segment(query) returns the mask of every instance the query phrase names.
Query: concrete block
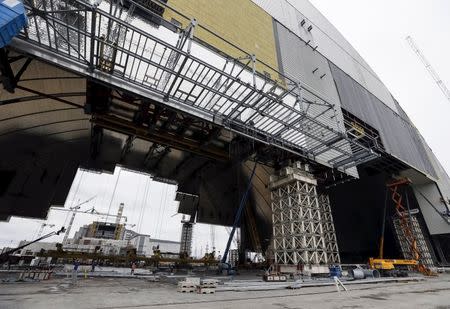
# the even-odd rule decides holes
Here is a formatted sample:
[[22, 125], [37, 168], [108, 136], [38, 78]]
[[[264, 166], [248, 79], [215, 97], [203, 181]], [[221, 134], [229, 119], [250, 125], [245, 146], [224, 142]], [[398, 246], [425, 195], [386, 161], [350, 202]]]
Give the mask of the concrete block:
[[207, 287], [198, 287], [197, 289], [197, 293], [200, 294], [214, 294], [216, 290], [215, 288]]
[[187, 282], [192, 283], [196, 285], [200, 285], [200, 281], [201, 281], [199, 277], [186, 277], [184, 282]]
[[195, 287], [187, 288], [179, 287], [178, 289], [177, 287], [177, 292], [182, 293], [194, 293], [196, 292], [196, 288]]
[[199, 285], [190, 282], [178, 282], [178, 287], [181, 288], [194, 288], [194, 289]]

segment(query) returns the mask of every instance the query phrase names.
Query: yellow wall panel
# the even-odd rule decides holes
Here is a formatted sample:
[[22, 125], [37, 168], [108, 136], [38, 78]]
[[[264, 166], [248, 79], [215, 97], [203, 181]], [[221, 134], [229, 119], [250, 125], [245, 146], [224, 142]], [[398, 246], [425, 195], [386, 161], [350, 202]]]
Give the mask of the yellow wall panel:
[[[169, 0], [167, 4], [175, 10], [180, 12], [190, 18], [195, 18], [200, 24], [244, 50], [251, 54], [255, 54], [256, 58], [266, 63], [277, 70], [279, 70], [278, 66], [272, 20], [272, 17], [249, 0]], [[240, 51], [234, 48], [220, 39], [200, 28], [195, 28], [195, 35], [196, 37], [235, 58], [244, 56]], [[172, 17], [186, 27], [189, 21], [187, 21], [170, 9], [165, 9], [164, 18], [170, 21]], [[278, 74], [265, 66], [260, 64], [255, 68], [261, 73], [266, 72], [270, 74], [272, 79], [279, 79]]]

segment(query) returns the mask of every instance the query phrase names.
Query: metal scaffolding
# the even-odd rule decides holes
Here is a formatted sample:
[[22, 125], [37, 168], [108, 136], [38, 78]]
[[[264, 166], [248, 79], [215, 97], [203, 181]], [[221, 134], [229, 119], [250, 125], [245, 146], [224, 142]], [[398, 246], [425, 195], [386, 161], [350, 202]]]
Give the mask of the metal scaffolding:
[[[415, 214], [411, 214], [410, 217], [411, 221], [409, 223], [416, 242], [417, 250], [419, 254], [419, 260], [420, 264], [424, 265], [429, 268], [434, 268], [434, 264], [430, 249], [426, 241], [421, 227], [417, 218]], [[394, 228], [398, 243], [403, 256], [406, 259], [414, 259], [416, 258], [411, 250], [411, 245], [406, 236], [404, 230], [401, 226], [400, 218], [396, 217], [393, 220]]]
[[192, 252], [192, 243], [193, 227], [193, 223], [188, 221], [183, 220], [182, 223], [180, 251], [180, 254], [187, 257], [190, 257]]
[[320, 265], [335, 264], [340, 262], [338, 249], [328, 196], [317, 194], [317, 182], [308, 171], [307, 165], [303, 165], [298, 162], [291, 167], [287, 167], [281, 170], [278, 176], [271, 176], [270, 189], [271, 187], [273, 232], [273, 248], [275, 263], [283, 265]]
[[[336, 112], [339, 107], [323, 98], [320, 93], [280, 73], [281, 83], [257, 72], [254, 67], [265, 67], [276, 72], [252, 55], [233, 45], [243, 56], [235, 58], [202, 45], [195, 37], [195, 28], [207, 29], [193, 20], [186, 29], [167, 22], [178, 34], [178, 40], [169, 38], [170, 30], [164, 38], [158, 37], [157, 31], [163, 27], [132, 18], [134, 7], [145, 11], [149, 16], [158, 15], [132, 0], [129, 9], [117, 7], [106, 1], [97, 6], [78, 0], [55, 0], [51, 1], [24, 1], [30, 25], [13, 42], [12, 46], [17, 51], [29, 54], [73, 71], [145, 97], [151, 98], [176, 109], [215, 123], [236, 133], [317, 161], [322, 164], [338, 169], [352, 176], [357, 176], [354, 166], [379, 156], [340, 128]], [[214, 57], [215, 61], [208, 61], [201, 56], [206, 54]], [[208, 30], [218, 38], [231, 45], [232, 44]]]
[[338, 245], [336, 235], [329, 197], [327, 194], [321, 193], [318, 197], [318, 201], [320, 209], [324, 236], [327, 256], [328, 264], [340, 264], [340, 258]]

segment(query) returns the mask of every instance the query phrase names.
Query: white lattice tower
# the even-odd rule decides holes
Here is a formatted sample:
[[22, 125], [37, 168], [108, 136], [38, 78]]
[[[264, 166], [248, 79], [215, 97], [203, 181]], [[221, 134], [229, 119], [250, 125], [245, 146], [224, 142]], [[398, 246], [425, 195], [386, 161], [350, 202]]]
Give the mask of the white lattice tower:
[[340, 258], [334, 223], [332, 215], [331, 208], [330, 200], [328, 195], [321, 193], [323, 194], [319, 194], [319, 205], [321, 210], [322, 218], [322, 222], [324, 233], [324, 237], [325, 241], [327, 258], [329, 264], [340, 264]]
[[[273, 248], [275, 263], [287, 265], [291, 264], [296, 265], [300, 263], [306, 265], [314, 265], [335, 263], [339, 258], [337, 247], [335, 234], [330, 235], [328, 220], [333, 220], [329, 211], [324, 216], [329, 219], [324, 221], [319, 203], [319, 196], [317, 192], [317, 183], [311, 174], [306, 171], [299, 168], [302, 164], [296, 163], [294, 167], [288, 167], [281, 170], [279, 176], [272, 176], [270, 185], [272, 202], [273, 238]], [[333, 255], [331, 262], [328, 258], [328, 251], [338, 253]], [[327, 245], [326, 236], [333, 241], [332, 246]], [[324, 224], [328, 227], [324, 231]]]

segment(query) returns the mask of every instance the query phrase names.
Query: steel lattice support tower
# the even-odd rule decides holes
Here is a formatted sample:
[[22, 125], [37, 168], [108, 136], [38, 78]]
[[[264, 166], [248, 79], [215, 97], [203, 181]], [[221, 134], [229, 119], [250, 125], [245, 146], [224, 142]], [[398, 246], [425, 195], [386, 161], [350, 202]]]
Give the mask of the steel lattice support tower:
[[188, 221], [183, 220], [182, 223], [181, 240], [180, 249], [180, 253], [187, 256], [191, 256], [192, 241], [193, 229], [193, 223]]
[[[433, 268], [434, 266], [433, 259], [431, 255], [429, 247], [426, 241], [421, 227], [415, 215], [411, 214], [411, 220], [410, 224], [412, 232], [415, 238], [417, 245], [417, 249], [419, 252], [419, 262], [429, 268]], [[396, 217], [393, 221], [395, 232], [402, 254], [405, 259], [414, 259], [415, 257], [413, 256], [410, 248], [411, 246], [407, 238], [404, 233], [404, 230], [401, 228], [400, 219]]]
[[334, 224], [329, 197], [328, 195], [321, 193], [323, 194], [319, 194], [319, 205], [321, 213], [322, 218], [322, 222], [325, 241], [326, 251], [329, 264], [340, 264], [340, 258], [338, 246]]
[[324, 195], [320, 196], [317, 191], [317, 182], [308, 171], [308, 167], [297, 162], [293, 166], [282, 169], [277, 176], [271, 176], [270, 188], [271, 188], [273, 231], [273, 250], [275, 263], [281, 265], [322, 265], [338, 263], [340, 261], [328, 197]]

